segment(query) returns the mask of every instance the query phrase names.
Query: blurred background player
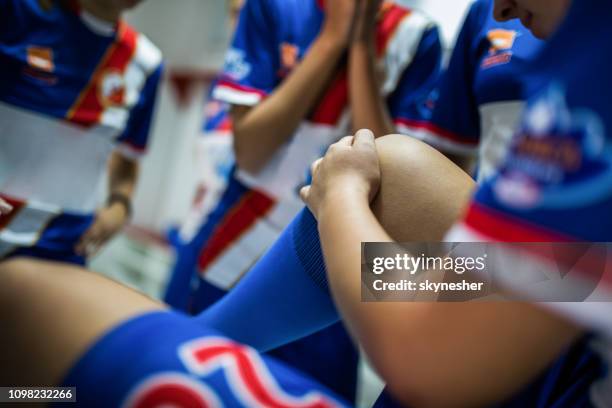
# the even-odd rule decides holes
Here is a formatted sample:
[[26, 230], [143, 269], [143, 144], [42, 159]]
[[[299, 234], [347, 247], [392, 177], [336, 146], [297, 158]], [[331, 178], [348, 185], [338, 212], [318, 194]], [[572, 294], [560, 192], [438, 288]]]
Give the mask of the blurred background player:
[[[76, 0], [72, 1], [34, 0], [0, 0], [0, 48], [1, 70], [5, 79], [0, 86], [0, 195], [15, 208], [11, 213], [0, 218], [0, 257], [23, 255], [81, 264], [124, 226], [131, 213], [131, 201], [138, 175], [138, 158], [145, 152], [161, 69], [162, 55], [149, 40], [126, 24], [121, 18], [122, 12], [138, 4], [139, 0]], [[105, 204], [94, 214], [99, 202], [99, 192], [105, 171], [108, 175], [108, 189]]]
[[537, 55], [544, 43], [538, 39], [519, 20], [497, 21], [493, 16], [494, 0], [477, 0], [471, 7], [458, 36], [449, 65], [441, 79], [434, 111], [431, 120], [419, 123], [405, 120], [406, 130], [399, 126], [400, 130], [411, 131], [413, 135], [441, 150], [471, 174], [476, 163], [478, 182], [489, 176], [503, 160], [525, 104], [524, 86], [525, 68]]
[[[275, 1], [248, 0], [241, 14], [234, 40], [226, 58], [224, 70], [212, 93], [216, 103], [230, 103], [236, 162], [227, 187], [219, 202], [187, 247], [180, 248], [165, 300], [178, 309], [197, 313], [222, 297], [263, 253], [302, 206], [296, 191], [306, 182], [309, 163], [321, 155], [330, 144], [354, 129], [369, 127], [381, 135], [395, 132], [395, 122], [405, 121], [419, 122], [428, 119], [430, 111], [425, 103], [438, 78], [442, 50], [437, 28], [426, 16], [392, 2], [343, 0], [339, 2], [309, 0]], [[272, 353], [313, 376], [349, 400], [355, 397], [357, 353], [341, 325], [337, 325], [318, 335]], [[198, 273], [197, 288], [191, 297], [185, 296]]]
[[441, 47], [436, 26], [420, 13], [403, 8], [392, 2], [368, 1], [359, 3], [349, 0], [330, 2], [314, 0], [294, 0], [287, 2], [249, 0], [243, 9], [233, 43], [227, 54], [225, 68], [213, 93], [216, 99], [231, 104], [236, 165], [225, 192], [204, 228], [198, 262], [200, 284], [192, 299], [192, 311], [197, 312], [216, 300], [231, 288], [274, 240], [300, 207], [297, 191], [306, 182], [309, 163], [321, 155], [329, 145], [352, 129], [367, 127], [382, 135], [395, 131], [394, 122], [401, 120], [422, 120], [431, 114], [425, 103], [437, 80], [441, 56]]

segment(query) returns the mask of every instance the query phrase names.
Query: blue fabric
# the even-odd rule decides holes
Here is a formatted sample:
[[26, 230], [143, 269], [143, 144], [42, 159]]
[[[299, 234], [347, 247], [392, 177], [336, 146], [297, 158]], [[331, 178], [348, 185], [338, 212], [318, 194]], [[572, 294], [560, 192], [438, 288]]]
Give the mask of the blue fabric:
[[437, 87], [441, 73], [442, 56], [443, 52], [438, 27], [432, 27], [425, 31], [416, 52], [413, 63], [409, 65], [403, 74], [396, 88], [387, 100], [390, 115], [396, 121], [406, 120], [411, 121], [426, 121], [431, 119], [433, 107], [430, 103], [431, 92]]
[[71, 263], [84, 266], [87, 260], [76, 253], [75, 248], [82, 236], [89, 228], [93, 221], [93, 215], [89, 214], [84, 215], [80, 214], [76, 214], [62, 213], [53, 219], [43, 231], [39, 239], [34, 246], [28, 247], [18, 247], [6, 256], [8, 257], [24, 256], [55, 261]]
[[[580, 241], [607, 242], [612, 240], [612, 136], [612, 104], [605, 90], [612, 88], [612, 80], [608, 69], [612, 59], [612, 52], [608, 43], [610, 9], [604, 2], [592, 1], [574, 2], [571, 16], [528, 71], [528, 91], [531, 96], [521, 126], [514, 139], [509, 155], [498, 176], [483, 185], [477, 192], [475, 200], [480, 206], [495, 210], [500, 218], [518, 220], [536, 230], [543, 230]], [[511, 187], [513, 194], [505, 194]]]
[[199, 406], [221, 406], [250, 408], [256, 406], [287, 406], [307, 398], [312, 401], [326, 402], [332, 406], [350, 406], [335, 395], [305, 375], [269, 357], [260, 355], [246, 346], [239, 345], [213, 330], [201, 327], [191, 319], [175, 313], [163, 312], [151, 312], [126, 321], [106, 334], [90, 348], [70, 371], [62, 382], [62, 386], [76, 387], [77, 403], [55, 405], [94, 408], [129, 406], [133, 407], [170, 406], [194, 407]]
[[324, 264], [317, 231], [316, 221], [308, 210], [304, 209], [289, 226], [275, 244], [241, 281], [238, 285], [219, 302], [202, 312], [197, 318], [203, 326], [213, 328], [240, 342], [247, 344], [261, 351], [269, 350], [313, 333], [338, 321], [339, 317], [328, 290]]
[[118, 142], [124, 142], [136, 149], [141, 151], [145, 151], [148, 145], [149, 138], [158, 91], [164, 68], [161, 64], [147, 79], [140, 95], [138, 103], [132, 108], [128, 122], [124, 131], [117, 139]]
[[[191, 241], [177, 244], [177, 258], [170, 275], [170, 280], [163, 300], [177, 310], [190, 311], [201, 311], [218, 299], [224, 292], [215, 287], [211, 289], [200, 280], [199, 287], [193, 295], [191, 283], [193, 279], [198, 279], [198, 258], [204, 245], [216, 231], [217, 226], [225, 216], [250, 190], [234, 177], [235, 169], [233, 169], [227, 186], [218, 204], [208, 217], [206, 221], [199, 229], [197, 233]], [[210, 296], [209, 291], [214, 289], [215, 296]], [[205, 289], [208, 293], [202, 293]]]
[[[453, 135], [453, 140], [474, 145], [478, 144], [480, 137], [480, 117], [479, 108], [484, 104], [507, 101], [521, 101], [525, 99], [523, 84], [524, 79], [520, 74], [528, 64], [534, 60], [544, 43], [536, 38], [517, 20], [500, 23], [493, 19], [493, 0], [477, 0], [471, 7], [463, 24], [454, 48], [448, 68], [442, 76], [431, 122], [437, 127]], [[498, 45], [494, 44], [495, 39], [500, 41]]]

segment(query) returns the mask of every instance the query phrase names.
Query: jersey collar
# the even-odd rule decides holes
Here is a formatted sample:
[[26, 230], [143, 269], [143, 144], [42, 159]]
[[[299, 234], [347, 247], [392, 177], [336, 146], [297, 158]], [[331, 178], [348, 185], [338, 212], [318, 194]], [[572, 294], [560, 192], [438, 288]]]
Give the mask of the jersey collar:
[[84, 10], [80, 5], [78, 0], [69, 0], [65, 2], [66, 8], [78, 16], [80, 20], [89, 30], [98, 35], [105, 37], [112, 37], [116, 35], [122, 23], [120, 22], [116, 24], [110, 23], [99, 18]]
[[84, 10], [79, 11], [79, 16], [84, 25], [88, 27], [91, 31], [98, 35], [106, 37], [111, 37], [115, 35], [117, 31], [118, 24], [110, 23], [99, 18]]

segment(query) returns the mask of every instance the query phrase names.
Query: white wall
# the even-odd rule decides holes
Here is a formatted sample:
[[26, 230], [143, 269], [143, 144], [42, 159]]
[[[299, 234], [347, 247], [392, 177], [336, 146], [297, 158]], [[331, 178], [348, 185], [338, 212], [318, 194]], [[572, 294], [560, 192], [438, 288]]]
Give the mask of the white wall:
[[202, 79], [194, 82], [189, 103], [180, 107], [170, 79], [173, 72], [189, 72], [198, 78], [220, 69], [230, 36], [226, 3], [221, 0], [148, 0], [127, 15], [128, 21], [152, 40], [163, 52], [166, 65], [166, 74], [161, 86], [148, 154], [142, 163], [141, 177], [134, 204], [135, 210], [134, 225], [162, 232], [170, 225], [180, 222], [189, 207], [195, 184], [193, 145], [202, 124], [203, 100], [208, 84]]
[[423, 11], [434, 19], [439, 23], [445, 45], [449, 48], [453, 46], [454, 40], [458, 29], [462, 22], [468, 6], [474, 0], [397, 0], [398, 2]]
[[[196, 180], [193, 145], [201, 126], [203, 96], [207, 85], [201, 81], [193, 88], [193, 97], [187, 106], [179, 107], [167, 76], [162, 85], [154, 123], [149, 154], [143, 161], [142, 175], [135, 201], [135, 212], [134, 223], [138, 226], [161, 232], [171, 225], [180, 222], [188, 211]], [[128, 21], [152, 39], [162, 50], [166, 59], [168, 72], [176, 70], [189, 70], [201, 73], [213, 71], [221, 67], [224, 52], [230, 37], [226, 2], [222, 0], [148, 0], [128, 15]], [[471, 0], [398, 0], [406, 5], [422, 10], [439, 22], [447, 48], [452, 46], [457, 29]]]

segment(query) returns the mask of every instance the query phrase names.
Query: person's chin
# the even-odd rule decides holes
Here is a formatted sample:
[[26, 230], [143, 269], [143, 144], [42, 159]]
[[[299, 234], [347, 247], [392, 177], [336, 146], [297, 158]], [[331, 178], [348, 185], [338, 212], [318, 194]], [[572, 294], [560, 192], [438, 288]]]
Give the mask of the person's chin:
[[541, 40], [545, 40], [550, 37], [551, 33], [551, 31], [540, 25], [531, 21], [530, 24], [524, 26], [531, 32], [533, 36]]

